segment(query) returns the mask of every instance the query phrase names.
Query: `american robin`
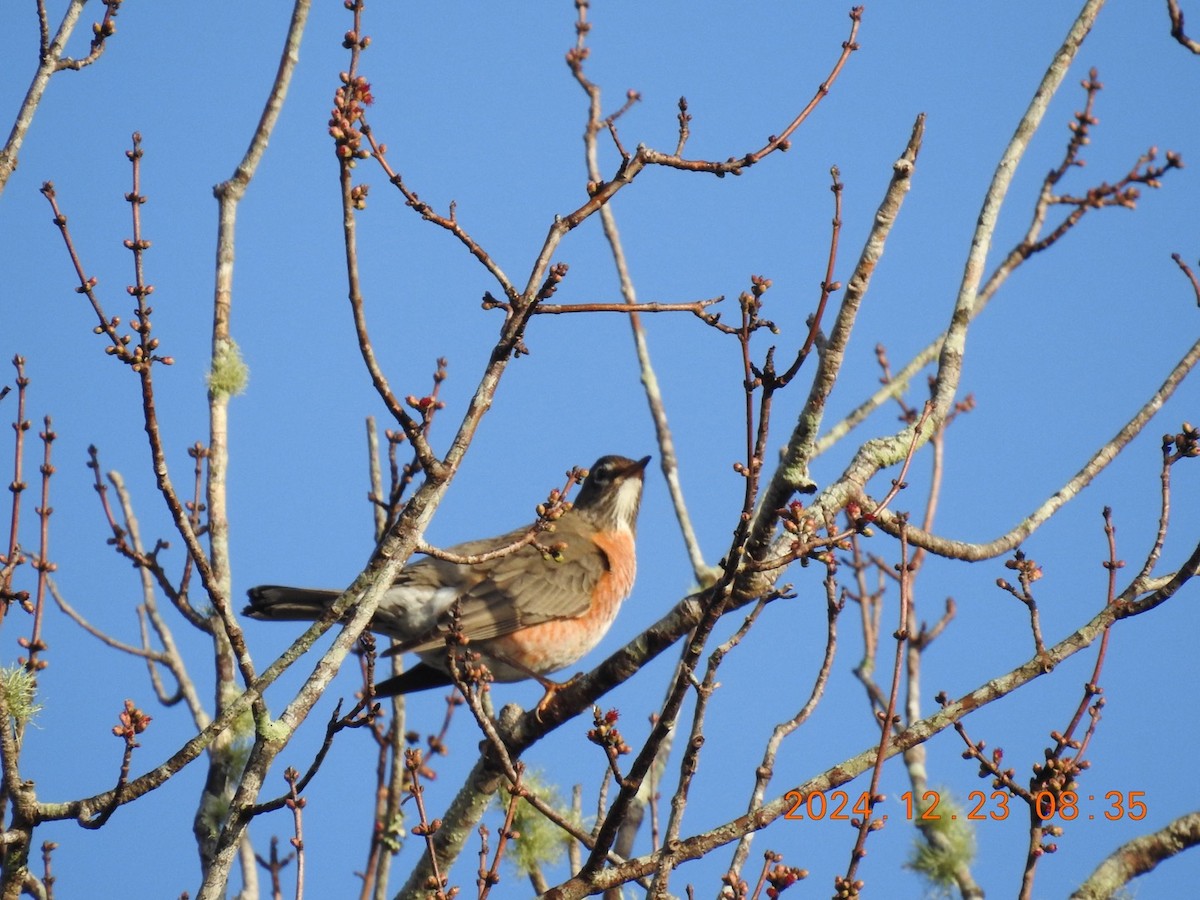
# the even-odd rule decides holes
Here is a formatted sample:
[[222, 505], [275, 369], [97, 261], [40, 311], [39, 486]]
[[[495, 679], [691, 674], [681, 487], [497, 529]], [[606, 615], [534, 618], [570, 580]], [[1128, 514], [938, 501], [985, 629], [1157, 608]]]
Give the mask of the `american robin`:
[[[648, 456], [637, 461], [611, 454], [597, 460], [583, 482], [573, 506], [558, 518], [548, 540], [557, 546], [553, 552], [534, 544], [474, 565], [428, 557], [405, 567], [384, 595], [369, 628], [399, 642], [390, 652], [415, 652], [424, 662], [375, 686], [378, 696], [389, 696], [451, 684], [445, 637], [457, 605], [458, 627], [498, 682], [534, 677], [549, 691], [543, 705], [557, 686], [542, 677], [570, 665], [593, 649], [606, 633], [635, 582], [635, 530]], [[336, 591], [270, 586], [251, 588], [246, 615], [263, 620], [314, 620], [320, 618], [338, 595]], [[528, 527], [495, 537], [458, 544], [448, 551], [457, 556], [479, 555], [513, 544], [530, 531]]]

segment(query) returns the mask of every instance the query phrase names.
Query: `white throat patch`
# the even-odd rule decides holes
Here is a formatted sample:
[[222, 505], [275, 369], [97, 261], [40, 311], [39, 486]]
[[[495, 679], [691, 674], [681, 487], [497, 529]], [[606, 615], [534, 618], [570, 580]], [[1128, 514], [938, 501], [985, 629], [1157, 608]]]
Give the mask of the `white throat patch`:
[[622, 526], [623, 530], [630, 531], [628, 523], [634, 520], [638, 508], [642, 486], [641, 478], [629, 477], [618, 486], [614, 512], [617, 521]]

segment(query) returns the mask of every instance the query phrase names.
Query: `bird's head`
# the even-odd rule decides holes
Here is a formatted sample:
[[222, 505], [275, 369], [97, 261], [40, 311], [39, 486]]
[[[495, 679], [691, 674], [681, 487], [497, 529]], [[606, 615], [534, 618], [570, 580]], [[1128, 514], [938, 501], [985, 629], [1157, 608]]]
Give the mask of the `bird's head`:
[[637, 460], [615, 455], [602, 456], [590, 469], [574, 502], [574, 509], [603, 527], [614, 529], [625, 528], [634, 533], [642, 493], [644, 470], [651, 458], [647, 456]]

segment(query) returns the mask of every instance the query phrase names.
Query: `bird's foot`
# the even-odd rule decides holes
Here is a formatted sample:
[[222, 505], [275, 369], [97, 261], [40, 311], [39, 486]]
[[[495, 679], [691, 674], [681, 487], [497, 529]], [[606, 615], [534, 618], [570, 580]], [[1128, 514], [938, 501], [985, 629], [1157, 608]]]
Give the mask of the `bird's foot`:
[[566, 681], [559, 683], [537, 676], [538, 683], [545, 689], [545, 694], [535, 707], [535, 716], [538, 722], [542, 722], [542, 715], [553, 701], [557, 694], [571, 686], [582, 677], [582, 673], [577, 673]]

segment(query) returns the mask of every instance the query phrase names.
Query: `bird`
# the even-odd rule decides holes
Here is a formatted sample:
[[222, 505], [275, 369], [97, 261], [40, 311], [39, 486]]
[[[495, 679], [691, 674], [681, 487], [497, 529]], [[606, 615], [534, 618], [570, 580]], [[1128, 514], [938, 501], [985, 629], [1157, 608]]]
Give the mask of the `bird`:
[[[446, 635], [454, 628], [468, 639], [468, 651], [478, 653], [495, 681], [508, 682], [534, 678], [546, 689], [539, 712], [562, 686], [544, 677], [573, 664], [600, 643], [632, 589], [636, 573], [635, 532], [648, 456], [637, 460], [606, 454], [590, 468], [571, 507], [556, 520], [545, 544], [527, 543], [516, 550], [472, 565], [428, 556], [403, 568], [385, 593], [368, 627], [396, 641], [388, 653], [414, 652], [422, 662], [375, 685], [375, 696], [384, 697], [451, 685]], [[246, 615], [257, 620], [312, 621], [321, 618], [339, 595], [338, 591], [263, 585], [250, 589]], [[476, 556], [511, 546], [529, 534], [533, 526], [449, 547], [447, 555]]]

